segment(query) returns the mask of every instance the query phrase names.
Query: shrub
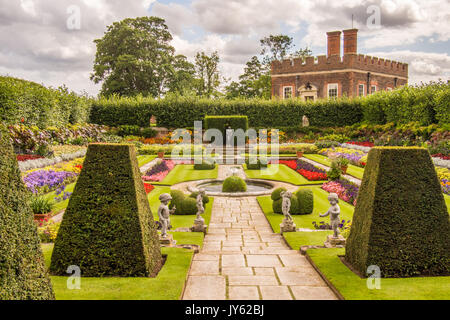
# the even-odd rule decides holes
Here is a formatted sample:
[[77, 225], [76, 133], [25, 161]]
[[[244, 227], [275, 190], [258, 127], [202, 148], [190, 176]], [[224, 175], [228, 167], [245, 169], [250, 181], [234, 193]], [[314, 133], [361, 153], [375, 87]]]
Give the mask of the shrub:
[[33, 214], [46, 214], [51, 212], [53, 207], [53, 202], [41, 196], [32, 196], [30, 202], [30, 206], [32, 210]]
[[371, 149], [368, 155], [368, 159], [355, 210], [349, 237], [347, 242], [345, 259], [360, 273], [365, 274], [368, 266], [375, 265], [380, 267], [382, 277], [406, 277], [420, 275], [448, 275], [450, 270], [450, 242], [448, 236], [450, 232], [450, 224], [447, 210], [434, 167], [429, 154], [424, 148], [407, 148], [377, 147]]
[[141, 130], [139, 126], [137, 125], [120, 125], [118, 128], [117, 135], [122, 137], [129, 136], [140, 136], [141, 134]]
[[287, 191], [287, 189], [283, 187], [278, 187], [280, 188], [277, 188], [273, 191], [271, 195], [271, 199], [275, 201], [281, 199], [281, 192]]
[[247, 170], [259, 170], [263, 168], [267, 168], [267, 161], [260, 161], [262, 160], [258, 158], [256, 161], [256, 163], [250, 163], [250, 159], [246, 159], [245, 163], [246, 163]]
[[169, 209], [172, 209], [175, 205], [176, 209], [174, 213], [175, 214], [181, 214], [182, 212], [182, 203], [185, 198], [185, 194], [182, 191], [178, 190], [171, 190], [170, 193], [172, 199], [169, 204]]
[[336, 161], [332, 161], [330, 170], [327, 171], [327, 175], [329, 179], [329, 180], [333, 181], [338, 180], [341, 176], [342, 173], [340, 168], [337, 162]]
[[222, 187], [222, 192], [244, 192], [247, 190], [247, 186], [244, 180], [241, 178], [237, 176], [230, 176], [224, 180]]
[[147, 127], [142, 129], [141, 134], [144, 138], [148, 138], [147, 139], [156, 137], [156, 136], [158, 132], [155, 130], [149, 127]]
[[324, 140], [320, 140], [316, 142], [315, 145], [318, 149], [321, 149], [335, 147], [339, 146], [339, 143], [335, 141]]
[[100, 144], [90, 144], [88, 149], [82, 170], [64, 215], [54, 248], [51, 261], [50, 270], [54, 275], [66, 275], [67, 266], [78, 265], [86, 277], [112, 276], [154, 276], [161, 266], [162, 260], [158, 235], [144, 187], [138, 165], [134, 146], [130, 145]]
[[[202, 201], [204, 205], [208, 203], [209, 203], [210, 200], [208, 196], [205, 194], [202, 199]], [[198, 192], [192, 192], [189, 197], [196, 199], [198, 195]]]
[[178, 214], [187, 215], [193, 215], [197, 213], [197, 206], [196, 199], [194, 199], [190, 197], [187, 197], [182, 201], [181, 206], [181, 213]]
[[27, 193], [22, 181], [15, 154], [11, 145], [8, 133], [4, 127], [0, 124], [0, 169], [0, 270], [0, 300], [47, 300], [55, 298], [50, 280], [46, 269], [36, 226], [33, 219], [31, 210], [27, 203]]
[[300, 188], [296, 193], [296, 194], [298, 201], [298, 210], [299, 214], [310, 214], [313, 212], [314, 206], [314, 197], [313, 193], [311, 189], [306, 189]]
[[194, 164], [194, 170], [210, 170], [215, 169], [216, 166], [214, 162], [208, 161], [206, 160], [199, 164]]

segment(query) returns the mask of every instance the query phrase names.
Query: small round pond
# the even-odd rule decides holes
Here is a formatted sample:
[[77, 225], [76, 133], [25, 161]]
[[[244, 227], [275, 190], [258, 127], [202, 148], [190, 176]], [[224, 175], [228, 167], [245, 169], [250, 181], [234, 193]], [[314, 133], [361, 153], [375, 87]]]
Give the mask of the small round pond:
[[247, 192], [222, 192], [222, 188], [223, 180], [207, 180], [197, 184], [194, 186], [187, 187], [191, 191], [196, 191], [199, 189], [204, 189], [207, 195], [216, 196], [229, 196], [233, 197], [248, 196], [253, 196], [266, 195], [271, 193], [274, 188], [274, 184], [266, 181], [251, 179], [246, 179], [247, 188]]

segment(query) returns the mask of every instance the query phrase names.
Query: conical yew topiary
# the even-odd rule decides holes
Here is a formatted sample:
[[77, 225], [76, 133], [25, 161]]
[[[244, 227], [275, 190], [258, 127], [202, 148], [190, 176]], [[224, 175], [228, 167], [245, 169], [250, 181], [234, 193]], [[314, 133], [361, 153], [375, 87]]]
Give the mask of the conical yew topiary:
[[27, 192], [21, 178], [16, 156], [11, 145], [9, 135], [5, 128], [0, 123], [0, 245], [0, 300], [23, 300], [27, 299], [38, 300], [47, 300], [54, 299], [53, 289], [46, 269], [36, 226], [33, 220], [33, 214], [27, 203]]
[[70, 200], [62, 221], [53, 252], [50, 270], [55, 275], [66, 275], [67, 268], [72, 265], [79, 266], [82, 276], [94, 277], [103, 276], [154, 276], [161, 267], [162, 259], [159, 240], [155, 225], [139, 170], [134, 146], [130, 145], [108, 144], [91, 144], [88, 148], [82, 171]]
[[390, 147], [372, 148], [368, 155], [368, 160], [359, 192], [351, 229], [349, 237], [347, 241], [345, 258], [356, 270], [365, 275], [369, 266], [374, 265], [380, 267], [381, 277], [404, 277], [420, 275], [448, 275], [450, 266], [450, 230], [449, 217], [444, 199], [431, 157], [426, 149], [412, 147], [408, 148]]

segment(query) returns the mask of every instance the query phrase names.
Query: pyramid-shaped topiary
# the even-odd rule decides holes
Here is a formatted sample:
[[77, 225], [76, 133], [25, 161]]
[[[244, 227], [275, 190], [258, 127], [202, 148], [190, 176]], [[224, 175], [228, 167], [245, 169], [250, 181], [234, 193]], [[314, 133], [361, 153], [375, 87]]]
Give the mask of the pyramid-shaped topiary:
[[51, 283], [45, 265], [36, 226], [33, 220], [33, 214], [27, 203], [27, 192], [22, 181], [17, 161], [10, 142], [9, 134], [1, 124], [0, 127], [0, 246], [0, 300], [16, 300], [23, 299], [44, 300], [55, 299]]
[[382, 147], [372, 149], [368, 155], [368, 160], [359, 192], [351, 229], [349, 237], [347, 241], [345, 258], [356, 270], [365, 275], [369, 265], [375, 265], [380, 268], [382, 277], [404, 277], [418, 275], [444, 275], [449, 273], [450, 263], [450, 232], [449, 217], [436, 173], [428, 151], [421, 148], [415, 148]]
[[90, 144], [88, 149], [81, 173], [64, 215], [57, 237], [52, 257], [50, 270], [52, 274], [61, 275], [66, 275], [66, 270], [71, 264], [80, 267], [82, 276], [96, 277], [101, 276], [152, 276], [159, 271], [162, 261], [159, 240], [139, 170], [134, 146], [130, 145], [106, 144]]

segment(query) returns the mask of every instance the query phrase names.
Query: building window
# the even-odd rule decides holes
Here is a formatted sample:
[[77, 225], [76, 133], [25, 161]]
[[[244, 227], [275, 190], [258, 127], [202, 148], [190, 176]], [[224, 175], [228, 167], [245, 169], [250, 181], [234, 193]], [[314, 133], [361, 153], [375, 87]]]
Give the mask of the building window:
[[372, 85], [371, 88], [371, 92], [372, 94], [376, 92], [377, 90], [377, 89], [376, 85]]
[[363, 96], [365, 95], [364, 86], [365, 88], [364, 84], [359, 84], [358, 87], [358, 94], [359, 96]]
[[293, 90], [292, 86], [285, 86], [287, 87], [283, 87], [283, 98], [286, 99], [292, 98], [292, 94]]
[[328, 97], [330, 98], [334, 98], [338, 97], [338, 84], [336, 83], [332, 84], [328, 84]]

